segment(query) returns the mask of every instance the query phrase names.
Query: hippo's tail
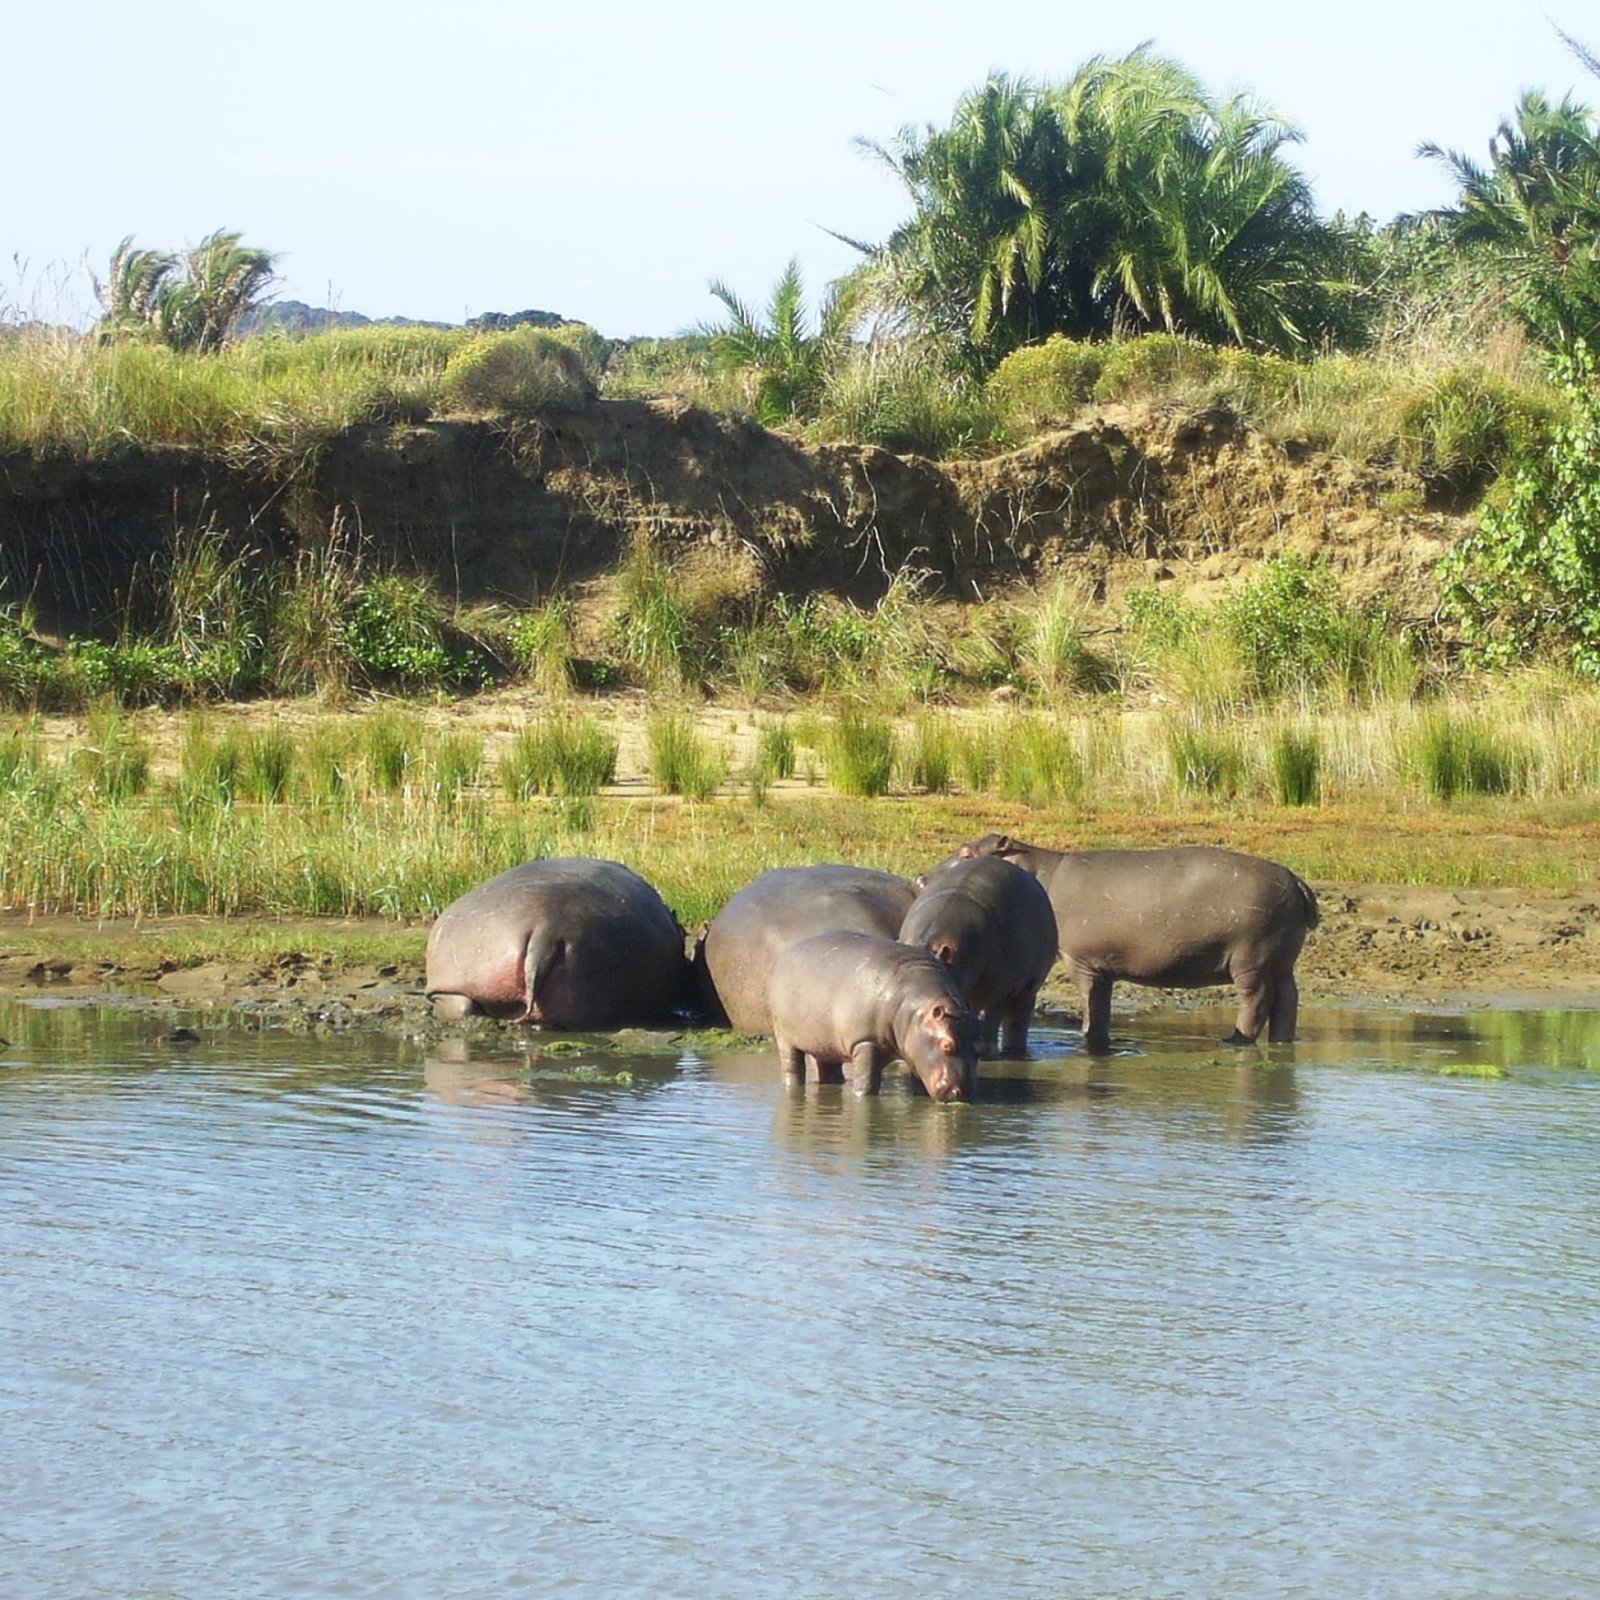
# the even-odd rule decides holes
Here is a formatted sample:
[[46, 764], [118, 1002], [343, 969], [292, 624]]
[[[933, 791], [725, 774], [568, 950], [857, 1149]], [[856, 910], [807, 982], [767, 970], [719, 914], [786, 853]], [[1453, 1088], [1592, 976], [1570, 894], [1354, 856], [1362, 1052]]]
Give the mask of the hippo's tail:
[[523, 1014], [513, 1020], [519, 1022], [542, 1021], [541, 994], [551, 973], [566, 955], [566, 944], [564, 939], [541, 939], [537, 937], [529, 941], [524, 958], [525, 989]]
[[1320, 912], [1316, 895], [1310, 886], [1295, 874], [1294, 882], [1304, 906], [1306, 926], [1308, 930], [1316, 928], [1320, 921]]

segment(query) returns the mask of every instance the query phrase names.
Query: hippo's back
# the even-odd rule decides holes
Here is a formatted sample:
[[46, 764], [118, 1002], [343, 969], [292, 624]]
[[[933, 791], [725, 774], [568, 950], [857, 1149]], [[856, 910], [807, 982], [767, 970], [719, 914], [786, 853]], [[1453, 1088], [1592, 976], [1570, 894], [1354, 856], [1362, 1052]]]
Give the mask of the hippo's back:
[[553, 858], [515, 866], [462, 896], [445, 909], [429, 934], [425, 984], [429, 995], [460, 995], [484, 1011], [519, 1006], [527, 1016], [560, 1027], [602, 1027], [663, 1017], [682, 997], [686, 971], [683, 931], [674, 915], [651, 884], [620, 863], [586, 858]]
[[697, 957], [714, 999], [735, 1029], [753, 1034], [772, 1031], [768, 991], [774, 961], [789, 945], [819, 934], [838, 932], [873, 934], [893, 941], [916, 892], [908, 881], [889, 873], [840, 864], [771, 869], [733, 896], [705, 931]]
[[1240, 962], [1293, 960], [1319, 915], [1310, 887], [1288, 868], [1266, 859], [1210, 846], [1183, 847], [1064, 853], [1047, 883], [1064, 956], [1083, 966], [1145, 982], [1184, 984], [1223, 981]]

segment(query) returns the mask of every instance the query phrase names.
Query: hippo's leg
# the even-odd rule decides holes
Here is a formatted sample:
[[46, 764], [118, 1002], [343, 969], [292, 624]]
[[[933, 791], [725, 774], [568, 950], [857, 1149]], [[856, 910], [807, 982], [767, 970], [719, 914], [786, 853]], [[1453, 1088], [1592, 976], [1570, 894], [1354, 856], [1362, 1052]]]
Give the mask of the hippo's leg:
[[1001, 1016], [1001, 1053], [1007, 1058], [1021, 1058], [1027, 1055], [1030, 1027], [1037, 996], [1037, 989], [1033, 989], [1011, 998]]
[[1274, 995], [1269, 1014], [1268, 1033], [1269, 1041], [1275, 1043], [1292, 1042], [1296, 1035], [1298, 1012], [1298, 985], [1292, 967], [1277, 974]]
[[451, 993], [438, 993], [430, 996], [435, 1016], [443, 1020], [458, 1020], [476, 1014], [478, 1009], [475, 1001], [465, 994]]
[[777, 1040], [777, 1050], [780, 1067], [785, 1077], [804, 1081], [806, 1054], [779, 1036]]
[[1275, 986], [1271, 974], [1260, 969], [1250, 969], [1234, 973], [1233, 979], [1239, 1003], [1235, 1029], [1223, 1042], [1238, 1045], [1254, 1043], [1266, 1024], [1274, 1004]]
[[1000, 1034], [1002, 1018], [1001, 1012], [997, 1007], [989, 1006], [980, 1015], [980, 1032], [979, 1053], [984, 1056], [993, 1057], [1000, 1053]]
[[884, 1056], [874, 1041], [866, 1040], [857, 1045], [851, 1055], [851, 1080], [858, 1095], [877, 1094], [880, 1088], [884, 1061]]
[[817, 1083], [842, 1084], [845, 1080], [844, 1065], [842, 1061], [826, 1060], [813, 1056], [807, 1058], [814, 1064], [815, 1075]]
[[1079, 984], [1084, 1006], [1083, 1028], [1084, 1032], [1084, 1047], [1093, 1054], [1108, 1054], [1111, 1048], [1110, 1033], [1111, 1000], [1113, 984], [1111, 978], [1103, 975], [1079, 975]]

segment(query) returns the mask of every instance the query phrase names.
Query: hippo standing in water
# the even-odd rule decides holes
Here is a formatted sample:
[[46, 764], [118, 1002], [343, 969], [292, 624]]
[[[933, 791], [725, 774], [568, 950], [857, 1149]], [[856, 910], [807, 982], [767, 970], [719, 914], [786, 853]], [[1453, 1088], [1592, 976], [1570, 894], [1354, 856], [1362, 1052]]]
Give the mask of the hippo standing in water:
[[977, 1020], [962, 998], [948, 969], [924, 950], [873, 934], [833, 931], [788, 944], [771, 966], [770, 1010], [780, 1064], [787, 1076], [803, 1079], [807, 1059], [814, 1063], [819, 1081], [839, 1079], [843, 1062], [851, 1062], [853, 1083], [859, 1093], [877, 1093], [886, 1061], [898, 1058], [907, 1062], [932, 1098], [941, 1101], [970, 1099], [976, 1080]]
[[1086, 1048], [1100, 1053], [1109, 1049], [1111, 988], [1118, 979], [1154, 986], [1191, 987], [1232, 982], [1240, 1001], [1235, 1028], [1226, 1043], [1252, 1043], [1265, 1025], [1272, 1043], [1295, 1038], [1299, 992], [1293, 969], [1308, 932], [1320, 919], [1312, 889], [1289, 869], [1262, 858], [1206, 846], [1062, 853], [993, 833], [962, 846], [949, 861], [997, 855], [1034, 874], [1047, 890], [1057, 925], [1060, 953], [1083, 997]]
[[622, 864], [583, 857], [534, 861], [509, 869], [450, 904], [435, 922], [427, 943], [425, 988], [438, 1014], [452, 1018], [480, 1012], [563, 1029], [591, 1029], [664, 1019], [684, 995], [688, 974], [684, 929], [653, 887]]
[[1048, 893], [1033, 875], [997, 855], [977, 855], [947, 863], [919, 880], [919, 892], [898, 933], [903, 942], [925, 948], [950, 969], [964, 998], [981, 1019], [984, 1052], [992, 1055], [999, 1046], [1007, 1056], [1025, 1055], [1036, 995], [1057, 959], [1057, 926]]
[[773, 869], [761, 874], [729, 900], [700, 937], [695, 954], [696, 984], [703, 1002], [714, 1012], [720, 1010], [734, 1029], [754, 1034], [771, 1032], [768, 986], [774, 961], [787, 945], [815, 934], [838, 931], [873, 933], [893, 940], [917, 892], [907, 879], [872, 869], [832, 864]]

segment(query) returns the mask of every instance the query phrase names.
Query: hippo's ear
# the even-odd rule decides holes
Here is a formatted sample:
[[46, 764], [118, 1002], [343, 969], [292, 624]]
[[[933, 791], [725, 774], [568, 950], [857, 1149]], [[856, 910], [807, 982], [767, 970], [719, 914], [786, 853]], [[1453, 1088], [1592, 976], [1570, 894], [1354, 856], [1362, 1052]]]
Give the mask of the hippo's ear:
[[974, 858], [977, 853], [970, 844], [963, 844], [956, 853], [957, 859], [964, 860], [969, 860]]
[[928, 1014], [931, 1020], [936, 1022], [943, 1021], [948, 1014], [948, 1008], [943, 1001], [934, 1001], [930, 1005]]
[[920, 894], [926, 887], [926, 874], [921, 874], [913, 880], [913, 886]]
[[997, 837], [993, 850], [993, 854], [1004, 857], [1017, 853], [1020, 848], [1018, 841], [1007, 835]]

